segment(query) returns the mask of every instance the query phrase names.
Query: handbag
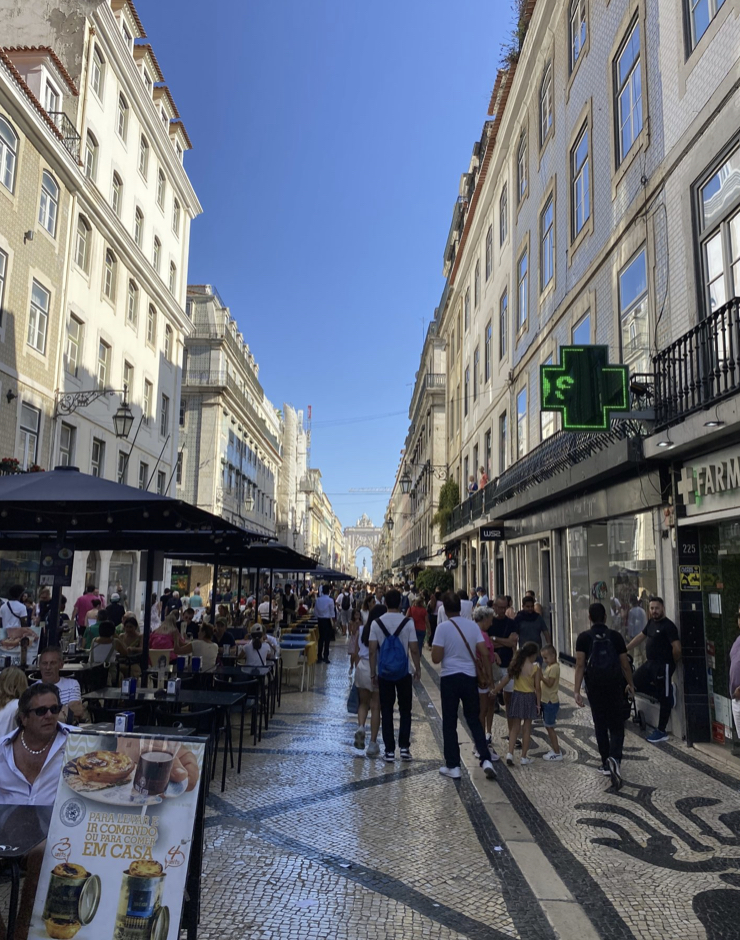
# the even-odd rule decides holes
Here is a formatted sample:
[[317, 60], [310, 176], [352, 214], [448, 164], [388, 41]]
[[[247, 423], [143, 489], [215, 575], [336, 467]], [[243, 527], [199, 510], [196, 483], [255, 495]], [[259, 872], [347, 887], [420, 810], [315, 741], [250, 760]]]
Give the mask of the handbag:
[[358, 688], [353, 680], [349, 693], [347, 701], [347, 712], [353, 715], [357, 715], [359, 708], [359, 695]]
[[474, 654], [464, 635], [455, 621], [451, 619], [451, 621], [457, 630], [473, 660], [476, 670], [476, 675], [479, 688], [486, 688], [489, 684], [489, 673], [484, 664], [480, 656]]

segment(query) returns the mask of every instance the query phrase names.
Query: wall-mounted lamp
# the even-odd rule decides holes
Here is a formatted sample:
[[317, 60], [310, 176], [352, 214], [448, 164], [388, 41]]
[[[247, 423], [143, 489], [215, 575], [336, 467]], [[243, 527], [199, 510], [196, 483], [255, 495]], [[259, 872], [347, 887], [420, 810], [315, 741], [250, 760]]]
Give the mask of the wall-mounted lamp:
[[704, 422], [704, 427], [709, 428], [714, 428], [724, 426], [725, 423], [724, 420], [720, 419], [718, 413], [718, 406], [715, 406], [715, 416], [711, 418]]
[[6, 394], [6, 399], [9, 405], [10, 404], [11, 404], [13, 400], [17, 398], [17, 395], [10, 389], [9, 388]]
[[662, 448], [669, 448], [674, 446], [674, 442], [670, 440], [667, 434], [664, 438], [656, 443], [656, 446]]
[[34, 234], [33, 230], [29, 230], [24, 233], [23, 239], [24, 237], [24, 244], [29, 241], [33, 241], [34, 235]]

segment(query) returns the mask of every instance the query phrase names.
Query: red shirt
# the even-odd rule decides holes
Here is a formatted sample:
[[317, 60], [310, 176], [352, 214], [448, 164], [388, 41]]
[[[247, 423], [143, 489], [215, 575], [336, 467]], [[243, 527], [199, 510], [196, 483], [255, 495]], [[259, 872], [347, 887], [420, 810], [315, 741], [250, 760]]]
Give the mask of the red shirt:
[[415, 630], [418, 632], [426, 632], [426, 620], [427, 612], [424, 607], [413, 606], [408, 609], [408, 615], [413, 618]]
[[100, 597], [102, 605], [103, 596], [96, 593], [86, 593], [79, 597], [75, 604], [77, 611], [77, 620], [79, 624], [83, 625], [87, 614], [93, 607], [92, 601]]

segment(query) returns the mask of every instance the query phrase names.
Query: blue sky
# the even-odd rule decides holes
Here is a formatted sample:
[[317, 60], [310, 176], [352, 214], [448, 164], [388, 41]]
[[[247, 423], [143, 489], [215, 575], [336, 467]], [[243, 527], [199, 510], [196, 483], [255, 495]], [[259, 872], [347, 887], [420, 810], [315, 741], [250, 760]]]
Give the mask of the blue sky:
[[259, 364], [261, 382], [274, 405], [313, 406], [312, 466], [321, 468], [324, 485], [344, 526], [353, 524], [363, 511], [380, 524], [388, 496], [348, 494], [352, 488], [391, 487], [408, 426], [408, 409], [423, 333], [443, 290], [442, 256], [458, 185], [483, 124], [499, 58], [512, 19], [508, 0], [378, 0], [374, 3], [333, 0], [138, 0], [137, 8], [195, 148], [186, 155], [186, 167], [205, 211], [192, 226], [188, 281], [215, 284], [237, 320]]

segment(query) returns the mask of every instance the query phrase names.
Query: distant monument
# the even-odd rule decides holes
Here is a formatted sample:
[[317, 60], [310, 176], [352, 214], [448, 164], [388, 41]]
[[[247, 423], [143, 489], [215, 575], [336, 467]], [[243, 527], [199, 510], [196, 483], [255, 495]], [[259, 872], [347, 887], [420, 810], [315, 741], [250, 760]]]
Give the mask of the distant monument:
[[[374, 526], [370, 518], [363, 513], [356, 525], [344, 529], [346, 554], [349, 559], [356, 558], [358, 550], [365, 549], [372, 554], [376, 549], [380, 540], [381, 528]], [[372, 578], [367, 568], [367, 556], [362, 556], [362, 568], [358, 576], [359, 580], [368, 581]]]

